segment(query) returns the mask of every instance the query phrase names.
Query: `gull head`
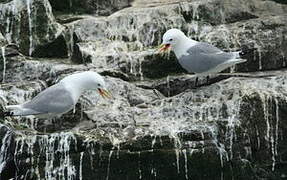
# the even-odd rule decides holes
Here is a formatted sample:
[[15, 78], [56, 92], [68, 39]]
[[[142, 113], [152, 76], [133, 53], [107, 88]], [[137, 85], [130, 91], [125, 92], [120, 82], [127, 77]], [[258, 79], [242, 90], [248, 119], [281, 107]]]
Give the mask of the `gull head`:
[[91, 71], [83, 71], [85, 72], [76, 73], [72, 75], [66, 77], [61, 81], [67, 84], [72, 84], [70, 85], [74, 87], [73, 88], [81, 89], [81, 91], [90, 90], [97, 90], [100, 95], [105, 98], [110, 98], [112, 97], [111, 93], [107, 90], [106, 85], [106, 84], [103, 77], [99, 74], [95, 72]]
[[91, 72], [91, 82], [92, 80], [91, 87], [92, 85], [91, 89], [96, 89], [100, 95], [104, 98], [110, 98], [112, 97], [111, 93], [107, 90], [105, 82], [102, 76], [95, 72]]
[[186, 37], [184, 33], [178, 29], [170, 29], [164, 33], [162, 40], [162, 43], [159, 50], [160, 52], [164, 52], [170, 49], [170, 48], [173, 49], [179, 44], [186, 39]]

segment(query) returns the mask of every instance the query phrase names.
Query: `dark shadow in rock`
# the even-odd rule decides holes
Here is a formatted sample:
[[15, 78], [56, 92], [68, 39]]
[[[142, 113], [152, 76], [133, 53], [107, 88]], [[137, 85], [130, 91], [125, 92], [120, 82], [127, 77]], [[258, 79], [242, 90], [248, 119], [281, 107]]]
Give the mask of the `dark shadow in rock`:
[[[241, 103], [240, 111], [242, 122], [241, 120], [242, 125], [241, 126], [242, 130], [237, 132], [239, 138], [239, 142], [244, 142], [240, 140], [241, 133], [248, 133], [249, 145], [251, 149], [252, 153], [252, 160], [256, 167], [259, 172], [263, 171], [266, 173], [260, 173], [256, 172], [260, 178], [266, 176], [270, 178], [275, 175], [272, 169], [273, 165], [277, 173], [282, 174], [286, 173], [286, 164], [284, 165], [287, 159], [287, 154], [286, 150], [287, 144], [285, 140], [287, 136], [285, 132], [287, 132], [287, 127], [285, 123], [287, 112], [286, 99], [281, 97], [270, 97], [262, 97], [259, 92], [257, 92], [243, 97], [243, 103]], [[275, 139], [276, 143], [281, 145], [275, 147], [276, 149], [276, 154], [272, 154], [275, 152], [270, 152], [270, 148], [273, 147], [271, 138], [275, 138], [277, 133], [280, 137], [279, 139]], [[274, 157], [277, 163], [273, 164], [273, 159]], [[280, 127], [276, 132], [276, 127], [278, 128], [278, 126]]]
[[165, 77], [165, 76], [179, 73], [186, 72], [181, 66], [178, 62], [177, 58], [175, 57], [174, 53], [170, 53], [169, 57], [165, 56], [162, 54], [155, 54], [149, 55], [144, 57], [144, 61], [142, 63], [142, 72], [145, 77], [153, 79]]
[[15, 44], [9, 44], [5, 46], [5, 56], [7, 57], [11, 57], [16, 56], [20, 54], [19, 51], [19, 47]]
[[63, 35], [59, 35], [53, 42], [46, 44], [45, 44], [42, 46], [40, 46], [36, 47], [35, 51], [33, 51], [32, 56], [37, 57], [41, 57], [54, 58], [52, 57], [63, 58], [68, 57], [68, 48], [65, 39]]
[[[6, 159], [5, 163], [5, 167], [3, 168], [1, 173], [0, 174], [0, 179], [4, 179], [3, 180], [7, 179], [11, 179], [11, 178], [13, 179], [16, 173], [17, 166], [16, 166], [13, 158], [9, 157], [10, 158]], [[11, 151], [10, 154], [11, 152], [11, 154], [15, 152]]]
[[285, 0], [271, 0], [277, 2], [278, 3], [285, 4], [287, 4], [287, 1]]
[[85, 18], [85, 17], [73, 15], [68, 15], [64, 14], [66, 15], [59, 15], [57, 16], [56, 14], [56, 21], [61, 24], [66, 24], [70, 23], [74, 21], [80, 20]]
[[[66, 47], [61, 42], [59, 46], [54, 46], [61, 40], [58, 36], [64, 28], [60, 24], [56, 23], [52, 13], [50, 4], [49, 4], [48, 0], [37, 0], [21, 2], [15, 0], [1, 6], [2, 15], [1, 19], [0, 30], [10, 43], [18, 43], [20, 52], [26, 55], [38, 54], [38, 57], [53, 57], [57, 56], [62, 57], [62, 53], [66, 54], [68, 51], [63, 51], [62, 47]], [[38, 49], [39, 47], [41, 52], [33, 52]], [[53, 51], [55, 48], [59, 50], [59, 51]]]
[[73, 52], [71, 57], [71, 61], [77, 64], [84, 64], [91, 63], [92, 61], [92, 56], [89, 54], [85, 54], [84, 51], [82, 51], [79, 44], [78, 43], [74, 43], [73, 48]]
[[38, 119], [37, 127], [35, 127], [36, 130], [40, 132], [46, 132], [50, 133], [55, 132], [62, 131], [75, 128], [81, 121], [89, 120], [89, 119], [85, 113], [84, 114], [83, 109], [79, 103], [78, 103], [75, 108], [76, 110], [74, 114], [73, 111], [73, 110], [63, 115], [59, 118], [56, 118], [49, 120], [42, 118], [44, 119]]
[[132, 79], [126, 74], [122, 72], [118, 71], [109, 70], [105, 70], [99, 73], [103, 76], [108, 76], [112, 77], [119, 78], [125, 81], [131, 81]]
[[1, 124], [0, 125], [0, 139], [3, 141], [0, 141], [1, 152], [2, 154], [0, 155], [2, 159], [3, 158], [0, 165], [1, 165], [0, 178], [2, 180], [13, 178], [15, 176], [17, 167], [16, 167], [14, 158], [15, 148], [15, 141], [14, 132], [6, 126]]
[[13, 0], [0, 0], [0, 3], [6, 3], [11, 1]]
[[116, 1], [110, 0], [101, 1], [97, 0], [84, 0], [86, 1], [78, 0], [49, 0], [54, 11], [55, 14], [55, 12], [79, 14], [91, 14], [96, 15], [107, 16], [119, 10], [130, 6], [131, 2], [131, 0], [120, 0]]
[[234, 23], [240, 21], [241, 21], [252, 19], [257, 18], [259, 17], [255, 15], [250, 13], [251, 12], [242, 11], [236, 12], [238, 11], [235, 11], [231, 13], [230, 14], [228, 17], [226, 17], [225, 21], [229, 23]]
[[190, 75], [182, 75], [180, 76], [172, 76], [167, 79], [164, 79], [153, 82], [152, 84], [143, 82], [144, 83], [138, 83], [137, 86], [146, 89], [155, 89], [162, 93], [164, 96], [169, 97], [174, 96], [183, 92], [189, 89], [190, 89], [201, 88], [199, 87], [210, 85], [225, 79], [230, 78], [227, 76], [213, 76], [209, 78], [208, 83], [206, 77], [200, 77], [199, 76], [197, 85], [195, 82], [197, 77]]

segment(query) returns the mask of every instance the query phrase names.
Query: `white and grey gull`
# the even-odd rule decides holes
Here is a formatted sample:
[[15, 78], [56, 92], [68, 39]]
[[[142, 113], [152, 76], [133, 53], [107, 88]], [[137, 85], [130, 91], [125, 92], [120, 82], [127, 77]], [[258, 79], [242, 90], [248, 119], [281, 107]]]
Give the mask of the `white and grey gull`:
[[190, 73], [194, 73], [198, 76], [205, 75], [209, 75], [213, 74], [218, 73], [234, 65], [245, 62], [247, 61], [240, 56], [244, 53], [240, 51], [234, 52], [225, 52], [214, 46], [210, 44], [203, 42], [199, 42], [191, 39], [186, 36], [183, 32], [178, 29], [169, 29], [163, 36], [162, 40], [162, 44], [160, 47], [160, 52], [170, 49], [174, 52], [180, 64], [184, 69]]
[[78, 100], [85, 90], [96, 90], [101, 96], [106, 97], [111, 97], [111, 95], [106, 88], [105, 82], [102, 76], [95, 72], [91, 71], [85, 71], [83, 72], [77, 73], [67, 76], [57, 83], [53, 85], [41, 92], [31, 100], [25, 103], [16, 105], [10, 105], [5, 108], [9, 111], [5, 112], [5, 116], [25, 116], [32, 115], [44, 117], [48, 116], [50, 117], [59, 116], [66, 113], [74, 108]]

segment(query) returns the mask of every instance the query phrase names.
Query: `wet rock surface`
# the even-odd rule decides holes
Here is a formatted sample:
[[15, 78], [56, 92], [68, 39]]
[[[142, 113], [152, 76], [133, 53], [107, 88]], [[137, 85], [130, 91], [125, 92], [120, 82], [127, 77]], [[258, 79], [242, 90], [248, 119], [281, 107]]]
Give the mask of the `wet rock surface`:
[[132, 0], [108, 0], [104, 1], [92, 0], [87, 0], [83, 1], [79, 0], [50, 0], [50, 2], [52, 6], [54, 11], [58, 13], [64, 13], [85, 14], [89, 14], [105, 16], [112, 14], [112, 13], [127, 7], [131, 5]]
[[[286, 123], [287, 85], [286, 67], [287, 43], [287, 6], [281, 1], [242, 0], [242, 1], [229, 0], [183, 1], [179, 0], [119, 1], [79, 1], [75, 0], [63, 1], [14, 0], [0, 2], [0, 34], [1, 53], [0, 58], [0, 81], [0, 111], [4, 110], [6, 105], [22, 103], [32, 98], [41, 91], [71, 73], [88, 70], [96, 71], [103, 75], [113, 95], [113, 99], [103, 99], [94, 92], [86, 92], [80, 99], [74, 110], [57, 119], [42, 119], [35, 117], [0, 117], [0, 179], [92, 179], [118, 180], [125, 179], [158, 179], [162, 180], [187, 179], [263, 179], [283, 179], [287, 177], [286, 150], [287, 127]], [[195, 77], [185, 72], [178, 63], [173, 53], [163, 55], [158, 53], [156, 48], [161, 42], [161, 37], [166, 30], [174, 27], [182, 29], [188, 36], [198, 40], [211, 43], [227, 51], [240, 50], [243, 46], [255, 50], [246, 55], [247, 63], [239, 65], [225, 72], [243, 72], [243, 75], [213, 75], [207, 81], [206, 77], [199, 78], [198, 87], [195, 86]]]
[[6, 41], [2, 34], [0, 32], [0, 43], [1, 47], [5, 45]]
[[48, 0], [29, 0], [25, 1], [17, 0], [13, 0], [8, 3], [0, 4], [1, 13], [0, 15], [0, 19], [2, 23], [0, 25], [0, 30], [3, 35], [9, 43], [13, 43], [18, 45], [21, 52], [26, 55], [38, 57], [63, 57], [67, 56], [67, 49], [63, 34], [64, 27], [56, 22], [52, 13], [51, 7]]

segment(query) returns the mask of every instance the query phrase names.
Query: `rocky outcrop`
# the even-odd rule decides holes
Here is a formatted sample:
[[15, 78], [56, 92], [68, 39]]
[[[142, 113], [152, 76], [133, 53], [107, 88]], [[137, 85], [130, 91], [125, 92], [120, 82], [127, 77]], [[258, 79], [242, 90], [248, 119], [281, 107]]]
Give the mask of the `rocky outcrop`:
[[11, 129], [6, 126], [1, 124], [0, 127], [0, 137], [2, 141], [0, 142], [1, 148], [0, 153], [1, 151], [0, 166], [0, 178], [3, 179], [9, 179], [15, 177], [16, 170], [16, 166], [14, 162], [14, 156], [15, 148], [14, 143], [15, 141], [14, 136], [15, 138], [14, 133]]
[[54, 11], [64, 13], [86, 14], [91, 14], [95, 15], [106, 16], [111, 14], [114, 12], [127, 7], [131, 5], [130, 4], [132, 0], [108, 0], [104, 1], [92, 0], [80, 1], [82, 0], [50, 0], [50, 2], [52, 6]]
[[[236, 1], [232, 0], [182, 1], [177, 0], [121, 1], [117, 4], [112, 1], [51, 1], [53, 12], [58, 22], [54, 19], [49, 2], [35, 0], [27, 1], [13, 0], [0, 3], [0, 16], [6, 18], [5, 24], [10, 23], [8, 30], [0, 26], [3, 35], [1, 47], [13, 42], [19, 46], [20, 53], [15, 53], [9, 57], [9, 52], [17, 52], [17, 46], [10, 45], [6, 46], [4, 56], [0, 57], [0, 69], [5, 56], [5, 72], [0, 74], [0, 80], [5, 83], [0, 85], [0, 111], [8, 104], [24, 103], [45, 88], [55, 83], [65, 76], [74, 72], [88, 70], [96, 71], [103, 75], [113, 95], [113, 99], [103, 99], [94, 92], [87, 92], [81, 97], [74, 110], [57, 119], [41, 119], [33, 117], [0, 117], [0, 179], [114, 179], [200, 179], [285, 179], [287, 170], [286, 163], [286, 113], [287, 95], [286, 57], [287, 5], [273, 1], [249, 0]], [[227, 51], [238, 50], [243, 47], [255, 49], [246, 56], [248, 62], [232, 68], [231, 72], [244, 72], [243, 77], [213, 75], [208, 82], [204, 76], [198, 79], [199, 88], [195, 86], [195, 77], [185, 72], [178, 63], [173, 53], [167, 54], [159, 54], [156, 49], [164, 32], [171, 27], [181, 28], [190, 38], [211, 43]], [[30, 7], [29, 12], [34, 15], [44, 13], [42, 27], [37, 32], [37, 18], [31, 18], [31, 25], [27, 27], [28, 3]], [[18, 14], [11, 19], [7, 18], [11, 11]], [[30, 38], [28, 32], [30, 26], [34, 33]], [[64, 10], [63, 3], [68, 3], [70, 7]], [[86, 12], [91, 15], [74, 15]], [[63, 56], [70, 58], [49, 58]], [[31, 51], [30, 42], [34, 43]]]
[[[272, 177], [272, 171], [277, 169], [277, 173], [282, 174], [287, 170], [281, 165], [286, 157], [284, 141], [285, 134], [284, 115], [286, 99], [284, 95], [285, 93], [286, 76], [279, 76], [268, 79], [257, 80], [246, 78], [232, 78], [210, 86], [186, 92], [174, 97], [161, 99], [160, 94], [155, 92], [132, 87], [128, 83], [120, 82], [113, 78], [108, 80], [112, 92], [116, 100], [107, 101], [96, 98], [97, 108], [84, 111], [89, 120], [76, 118], [79, 122], [75, 124], [73, 129], [66, 132], [47, 134], [18, 134], [14, 144], [18, 153], [14, 156], [18, 165], [24, 167], [17, 173], [26, 174], [26, 178], [47, 179], [54, 177], [60, 179], [64, 177], [90, 179], [97, 178], [123, 179], [130, 178], [134, 179], [145, 178], [149, 179], [155, 176], [161, 179], [166, 176], [172, 179], [177, 178], [183, 179], [187, 178], [210, 179], [223, 176], [227, 179], [238, 177], [247, 178], [259, 178], [263, 176]], [[85, 94], [85, 98], [93, 101], [93, 94]], [[68, 118], [67, 123], [71, 124], [74, 118]], [[57, 122], [59, 131], [61, 123]], [[97, 128], [90, 125], [94, 123]], [[267, 163], [269, 168], [264, 167]], [[92, 118], [94, 122], [90, 122]]]
[[56, 22], [52, 13], [51, 7], [48, 0], [41, 1], [37, 0], [28, 0], [26, 1], [16, 0], [11, 1], [11, 2], [0, 5], [0, 20], [4, 23], [0, 25], [0, 30], [8, 42], [9, 43], [14, 43], [18, 45], [21, 52], [26, 55], [38, 57], [63, 57], [67, 56], [67, 49], [63, 33], [64, 27], [57, 23]]
[[[198, 1], [187, 3], [188, 2], [164, 4], [153, 7], [148, 7], [141, 8], [142, 4], [134, 2], [138, 6], [121, 11], [115, 13], [107, 18], [96, 17], [89, 17], [66, 24], [74, 36], [70, 41], [72, 49], [72, 60], [79, 63], [91, 62], [99, 68], [106, 66], [124, 72], [137, 79], [150, 78], [159, 78], [171, 73], [184, 72], [181, 68], [176, 65], [174, 56], [169, 56], [163, 57], [156, 55], [156, 49], [152, 50], [147, 47], [155, 47], [161, 43], [161, 35], [168, 29], [174, 27], [182, 29], [187, 34], [197, 40], [208, 42], [213, 44], [228, 51], [240, 50], [242, 46], [246, 46], [251, 49], [255, 48], [257, 50], [248, 55], [248, 66], [237, 66], [237, 70], [242, 71], [249, 71], [268, 70], [286, 67], [286, 30], [286, 7], [270, 1], [244, 1], [244, 3], [226, 1], [217, 1], [216, 0], [203, 2]], [[169, 57], [172, 63], [168, 65], [167, 73], [157, 73], [164, 63]], [[271, 50], [276, 56], [268, 54]], [[165, 9], [169, 9], [168, 13]]]

